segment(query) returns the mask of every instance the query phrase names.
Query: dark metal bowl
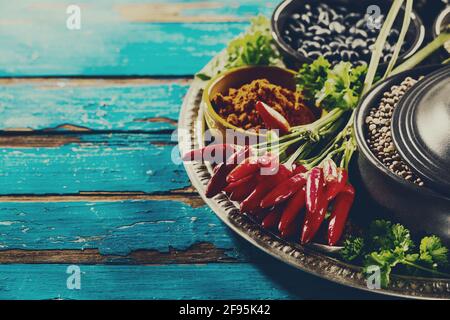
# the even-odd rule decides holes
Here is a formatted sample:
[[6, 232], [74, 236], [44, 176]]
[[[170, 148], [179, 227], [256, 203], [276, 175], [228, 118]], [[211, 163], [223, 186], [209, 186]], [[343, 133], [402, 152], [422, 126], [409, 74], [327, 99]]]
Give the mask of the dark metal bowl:
[[358, 148], [357, 169], [365, 192], [390, 215], [396, 220], [420, 235], [429, 234], [434, 234], [440, 237], [446, 244], [450, 244], [450, 198], [425, 187], [420, 187], [399, 177], [393, 173], [380, 162], [370, 149], [367, 143], [367, 131], [365, 123], [365, 119], [372, 107], [378, 105], [385, 91], [389, 90], [393, 85], [397, 85], [404, 79], [409, 76], [417, 78], [437, 70], [441, 66], [426, 66], [404, 72], [387, 79], [378, 85], [362, 99], [357, 109], [354, 124]]
[[[298, 69], [303, 63], [311, 63], [313, 60], [303, 55], [295, 50], [283, 40], [282, 33], [283, 28], [288, 17], [294, 12], [303, 7], [307, 3], [312, 2], [307, 0], [286, 0], [279, 4], [273, 13], [271, 22], [272, 28], [272, 33], [276, 44], [284, 58], [286, 65], [292, 69]], [[414, 40], [408, 42], [408, 47], [404, 53], [399, 56], [398, 62], [400, 63], [414, 54], [422, 45], [425, 35], [425, 28], [422, 21], [417, 13], [413, 10], [412, 17], [412, 22], [410, 26], [406, 37]], [[383, 13], [387, 13], [391, 2], [386, 0], [363, 0], [359, 1], [351, 0], [322, 0], [322, 2], [333, 4], [334, 3], [340, 4], [344, 6], [357, 8], [365, 13], [369, 5], [379, 5]], [[383, 69], [387, 68], [387, 63], [382, 63], [379, 67]], [[400, 16], [396, 19], [399, 20]]]

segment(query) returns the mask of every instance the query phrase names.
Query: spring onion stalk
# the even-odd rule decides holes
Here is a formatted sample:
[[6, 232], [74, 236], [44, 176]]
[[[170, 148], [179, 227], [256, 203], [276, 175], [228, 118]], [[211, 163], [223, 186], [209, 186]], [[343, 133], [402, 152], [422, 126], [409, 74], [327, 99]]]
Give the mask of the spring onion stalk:
[[386, 19], [382, 27], [379, 35], [375, 43], [374, 48], [373, 54], [372, 54], [367, 73], [364, 83], [364, 87], [362, 93], [363, 96], [369, 91], [373, 84], [376, 74], [380, 60], [382, 55], [384, 46], [388, 36], [402, 5], [405, 0], [394, 0]]
[[448, 41], [450, 41], [450, 33], [446, 32], [441, 34], [435, 39], [411, 57], [406, 61], [392, 71], [390, 75], [394, 75], [410, 69], [421, 63], [425, 59], [431, 54], [435, 51], [441, 47]]
[[397, 42], [394, 50], [392, 58], [382, 79], [383, 79], [387, 78], [393, 69], [396, 63], [400, 53], [402, 47], [408, 30], [410, 25], [413, 5], [413, 0], [407, 0], [406, 4], [405, 11], [402, 28]]

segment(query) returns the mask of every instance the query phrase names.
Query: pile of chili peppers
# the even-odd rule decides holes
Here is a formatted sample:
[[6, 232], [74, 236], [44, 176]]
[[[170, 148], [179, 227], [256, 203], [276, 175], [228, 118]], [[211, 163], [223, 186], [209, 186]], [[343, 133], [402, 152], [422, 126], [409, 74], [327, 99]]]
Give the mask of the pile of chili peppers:
[[[327, 158], [319, 165], [308, 171], [304, 166], [295, 164], [291, 166], [279, 163], [278, 156], [267, 152], [257, 157], [255, 152], [251, 146], [241, 147], [228, 144], [216, 144], [189, 152], [183, 157], [183, 161], [210, 161], [215, 165], [213, 174], [207, 186], [206, 196], [210, 198], [215, 196], [221, 192], [225, 192], [231, 200], [239, 202], [241, 212], [253, 216], [261, 223], [264, 228], [279, 232], [280, 236], [284, 238], [291, 238], [300, 234], [300, 242], [305, 245], [314, 238], [327, 217], [328, 210], [330, 210], [328, 229], [328, 244], [332, 246], [336, 245], [341, 237], [355, 196], [355, 190], [348, 181], [348, 173], [346, 169], [337, 167], [333, 160]], [[213, 160], [221, 157], [226, 160], [222, 162]]]

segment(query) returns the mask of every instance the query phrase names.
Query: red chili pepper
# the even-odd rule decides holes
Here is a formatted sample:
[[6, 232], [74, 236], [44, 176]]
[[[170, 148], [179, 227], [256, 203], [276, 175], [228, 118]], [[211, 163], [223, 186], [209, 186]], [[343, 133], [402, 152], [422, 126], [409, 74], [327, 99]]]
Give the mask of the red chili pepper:
[[223, 190], [227, 185], [226, 178], [231, 171], [238, 165], [238, 161], [243, 158], [248, 157], [251, 152], [251, 148], [247, 147], [236, 152], [228, 159], [226, 163], [222, 163], [217, 165], [214, 169], [213, 175], [208, 183], [205, 194], [207, 198], [212, 198]]
[[207, 198], [209, 198], [213, 197], [219, 193], [225, 188], [227, 184], [226, 181], [226, 177], [231, 170], [230, 166], [225, 163], [221, 163], [216, 166], [215, 171], [208, 183], [205, 194]]
[[250, 175], [238, 181], [228, 184], [223, 190], [225, 193], [230, 194], [235, 190], [241, 186], [246, 184], [253, 179], [254, 175]]
[[236, 152], [236, 146], [229, 144], [211, 144], [199, 149], [192, 150], [188, 152], [183, 156], [182, 161], [194, 161], [203, 162], [205, 161], [213, 163], [221, 163], [226, 161], [227, 158]]
[[279, 184], [276, 188], [263, 198], [260, 204], [260, 207], [265, 208], [269, 208], [278, 204], [288, 199], [296, 192], [305, 185], [306, 179], [304, 174], [300, 173], [300, 174], [295, 175]]
[[267, 153], [264, 155], [259, 157], [258, 160], [258, 164], [263, 168], [278, 166], [279, 165], [278, 156], [270, 154], [271, 153]]
[[284, 116], [274, 109], [266, 104], [260, 101], [258, 101], [255, 106], [256, 110], [261, 117], [267, 129], [276, 129], [280, 130], [280, 133], [283, 134], [289, 133], [291, 129], [289, 123]]
[[233, 201], [242, 201], [248, 197], [253, 191], [257, 184], [258, 180], [258, 175], [254, 175], [249, 181], [244, 184], [241, 184], [240, 186], [233, 190], [232, 195], [231, 193], [230, 199]]
[[226, 160], [227, 165], [234, 165], [233, 169], [248, 158], [252, 156], [254, 152], [252, 148], [249, 146], [247, 146], [237, 151], [231, 156]]
[[320, 167], [314, 167], [310, 172], [307, 179], [306, 186], [306, 207], [309, 212], [315, 212], [319, 204], [319, 200], [322, 196], [324, 187], [323, 188], [324, 182], [324, 178], [322, 170]]
[[311, 211], [307, 210], [301, 236], [301, 243], [306, 244], [312, 240], [319, 229], [321, 225], [325, 218], [327, 211], [329, 202], [327, 201], [326, 197], [322, 197], [319, 201], [317, 207], [315, 211]]
[[226, 178], [226, 181], [229, 183], [235, 182], [247, 176], [251, 175], [260, 169], [260, 165], [258, 162], [258, 158], [256, 157], [251, 157], [246, 159], [242, 162], [242, 163], [235, 167]]
[[303, 173], [305, 173], [309, 170], [306, 167], [300, 164], [294, 164], [292, 170], [294, 174]]
[[348, 179], [348, 171], [343, 168], [337, 168], [337, 175], [334, 180], [327, 181], [325, 189], [326, 196], [328, 200], [328, 201], [332, 201], [345, 187], [347, 183]]
[[261, 180], [249, 197], [242, 202], [240, 208], [241, 212], [251, 212], [255, 210], [260, 207], [261, 200], [276, 186], [280, 184], [291, 176], [291, 171], [287, 169], [284, 165], [280, 165], [278, 172], [272, 176], [260, 176], [260, 180]]
[[301, 221], [300, 217], [298, 217], [291, 223], [290, 223], [288, 227], [282, 231], [280, 232], [280, 236], [285, 239], [290, 238], [296, 235], [296, 234], [300, 229], [300, 225]]
[[303, 187], [289, 200], [280, 220], [278, 227], [279, 231], [283, 232], [287, 231], [301, 213], [302, 210], [305, 206], [305, 191]]
[[328, 245], [332, 246], [336, 245], [341, 237], [348, 217], [348, 215], [354, 201], [355, 195], [355, 191], [353, 187], [349, 183], [337, 196], [335, 200], [331, 214], [330, 221], [328, 229]]
[[275, 208], [269, 212], [263, 220], [262, 223], [262, 227], [269, 230], [269, 229], [273, 229], [276, 228], [277, 224], [278, 224], [281, 217], [281, 215], [283, 211], [281, 208]]
[[332, 159], [326, 159], [322, 162], [322, 166], [324, 178], [326, 183], [327, 183], [336, 179], [337, 177], [337, 167], [335, 163]]

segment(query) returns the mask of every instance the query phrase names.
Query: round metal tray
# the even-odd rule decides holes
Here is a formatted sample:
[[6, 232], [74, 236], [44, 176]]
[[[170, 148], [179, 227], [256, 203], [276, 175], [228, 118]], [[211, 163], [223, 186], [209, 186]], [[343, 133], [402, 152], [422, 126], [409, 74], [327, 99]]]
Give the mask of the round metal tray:
[[[184, 166], [193, 185], [206, 203], [218, 217], [240, 236], [258, 248], [278, 259], [301, 270], [343, 285], [359, 289], [397, 297], [428, 299], [450, 299], [450, 279], [424, 278], [392, 275], [389, 287], [385, 289], [372, 290], [368, 288], [365, 277], [361, 272], [361, 268], [336, 259], [331, 253], [325, 253], [319, 245], [304, 246], [294, 243], [288, 242], [265, 230], [246, 215], [240, 214], [236, 204], [229, 200], [226, 195], [221, 194], [211, 199], [205, 197], [206, 185], [210, 177], [211, 168], [204, 164], [192, 162], [185, 162]], [[179, 117], [179, 149], [181, 154], [204, 145], [203, 136], [205, 125], [201, 108], [202, 91], [207, 82], [194, 78], [190, 89], [185, 97]]]

